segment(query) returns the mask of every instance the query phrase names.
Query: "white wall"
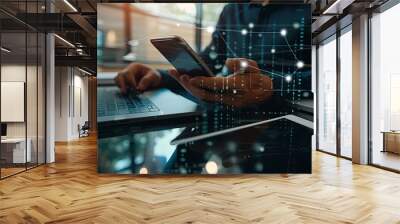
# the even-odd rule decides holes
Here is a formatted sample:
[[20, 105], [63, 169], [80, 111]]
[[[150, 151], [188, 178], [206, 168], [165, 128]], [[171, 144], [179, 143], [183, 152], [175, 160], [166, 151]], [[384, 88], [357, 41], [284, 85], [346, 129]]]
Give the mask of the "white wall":
[[56, 76], [55, 107], [55, 141], [67, 141], [79, 138], [78, 125], [83, 125], [85, 121], [88, 121], [88, 78], [81, 72], [75, 68], [69, 67], [56, 67]]
[[[31, 66], [27, 66], [19, 64], [3, 64], [1, 67], [1, 81], [3, 82], [11, 81], [24, 82], [26, 85], [26, 105], [22, 109], [24, 114], [26, 111], [27, 119], [23, 122], [7, 122], [7, 138], [25, 138], [25, 134], [29, 140], [30, 139], [33, 162], [37, 162], [35, 158], [39, 158], [39, 164], [44, 162], [44, 150], [45, 145], [44, 138], [45, 131], [44, 130], [45, 123], [44, 116], [44, 88], [43, 90], [44, 83], [42, 69], [41, 67]], [[12, 110], [9, 108], [1, 108], [2, 111], [7, 110]], [[40, 153], [38, 157], [36, 153]], [[6, 95], [1, 97], [7, 97]]]
[[[36, 111], [37, 102], [36, 95], [36, 80], [33, 80], [30, 76], [30, 74], [36, 74], [36, 67], [32, 66], [25, 67], [25, 65], [13, 65], [1, 65], [1, 81], [11, 81], [26, 82], [25, 78], [26, 74], [26, 68], [28, 73], [28, 79], [27, 98], [27, 102], [29, 109], [27, 109], [29, 113], [27, 113], [27, 119], [29, 123], [28, 125], [28, 129], [31, 127], [34, 128], [31, 130], [36, 130], [36, 123], [37, 117], [36, 113], [31, 113], [32, 111]], [[12, 123], [7, 122], [7, 133], [8, 137], [25, 137], [25, 122], [10, 122]], [[7, 108], [1, 108], [1, 110], [7, 110]], [[28, 130], [28, 136], [31, 131]]]
[[69, 112], [69, 103], [68, 105], [69, 97], [69, 82], [70, 84], [69, 69], [66, 67], [56, 67], [55, 70], [55, 141], [68, 141], [69, 126], [68, 122]]

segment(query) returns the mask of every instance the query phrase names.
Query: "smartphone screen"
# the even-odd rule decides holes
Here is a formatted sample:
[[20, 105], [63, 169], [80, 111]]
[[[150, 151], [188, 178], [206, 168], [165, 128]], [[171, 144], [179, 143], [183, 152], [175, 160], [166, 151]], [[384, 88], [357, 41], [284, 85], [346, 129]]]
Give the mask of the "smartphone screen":
[[212, 72], [196, 53], [181, 39], [176, 37], [169, 38], [151, 39], [152, 43], [160, 52], [175, 68], [180, 74], [186, 74], [192, 76], [214, 76]]

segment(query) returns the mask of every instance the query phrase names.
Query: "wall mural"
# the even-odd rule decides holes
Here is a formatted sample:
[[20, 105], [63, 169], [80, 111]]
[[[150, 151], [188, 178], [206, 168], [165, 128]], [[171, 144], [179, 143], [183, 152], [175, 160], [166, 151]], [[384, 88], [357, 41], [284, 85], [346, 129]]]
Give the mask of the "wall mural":
[[311, 137], [313, 133], [313, 94], [311, 90], [311, 10], [308, 4], [293, 4], [289, 5], [248, 3], [112, 3], [98, 5], [98, 33], [97, 37], [98, 69], [98, 89], [97, 102], [98, 124], [98, 172], [103, 173], [136, 174], [230, 174], [255, 173], [311, 173]]

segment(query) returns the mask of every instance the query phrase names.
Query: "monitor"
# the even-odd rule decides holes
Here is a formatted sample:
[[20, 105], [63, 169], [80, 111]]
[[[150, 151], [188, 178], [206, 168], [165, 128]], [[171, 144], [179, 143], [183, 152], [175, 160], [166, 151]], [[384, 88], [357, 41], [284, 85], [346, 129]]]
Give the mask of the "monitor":
[[2, 138], [3, 136], [7, 136], [7, 124], [5, 123], [1, 123], [1, 134]]

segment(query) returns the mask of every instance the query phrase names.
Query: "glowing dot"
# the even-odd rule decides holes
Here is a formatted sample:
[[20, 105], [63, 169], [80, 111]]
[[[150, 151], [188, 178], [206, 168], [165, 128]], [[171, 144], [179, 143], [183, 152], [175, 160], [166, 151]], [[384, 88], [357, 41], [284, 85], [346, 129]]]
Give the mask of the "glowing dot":
[[144, 162], [144, 158], [143, 155], [138, 155], [140, 156], [136, 156], [134, 160], [134, 163], [138, 165], [143, 163]]
[[179, 23], [177, 23], [176, 26], [179, 27], [182, 25]]
[[259, 162], [257, 163], [256, 163], [254, 167], [257, 172], [262, 172], [264, 167], [263, 168], [263, 164]]
[[300, 24], [298, 22], [294, 22], [296, 23], [293, 23], [293, 28], [297, 29], [300, 28]]
[[182, 167], [180, 167], [179, 170], [180, 173], [183, 174], [187, 174], [187, 172], [186, 168]]
[[290, 82], [292, 79], [293, 78], [289, 75], [285, 77], [285, 80], [288, 82]]
[[233, 91], [233, 94], [236, 94], [237, 92], [237, 90], [235, 88]]
[[209, 57], [214, 60], [215, 59], [219, 56], [218, 55], [216, 52], [212, 51], [209, 53]]
[[142, 167], [139, 171], [139, 174], [146, 175], [144, 174], [148, 174], [148, 169], [146, 167]]
[[243, 68], [249, 67], [248, 66], [248, 62], [243, 60], [243, 61], [240, 62], [240, 66]]
[[216, 69], [221, 69], [222, 67], [222, 65], [221, 64], [217, 64], [213, 67]]
[[287, 35], [287, 30], [286, 29], [282, 29], [280, 32], [281, 36], [283, 36], [283, 37]]
[[207, 32], [212, 33], [215, 31], [215, 27], [211, 26], [207, 27], [206, 31], [207, 29]]
[[241, 32], [242, 35], [247, 35], [248, 31], [246, 29], [242, 29]]
[[254, 23], [249, 23], [249, 25], [248, 25], [250, 29], [254, 28]]
[[299, 60], [296, 64], [297, 68], [299, 68], [299, 69], [304, 67], [304, 62], [300, 61]]
[[263, 145], [259, 143], [255, 143], [253, 146], [253, 150], [255, 150], [257, 152], [264, 152], [265, 149], [264, 149]]
[[276, 50], [273, 48], [272, 47], [271, 52], [272, 54], [276, 53]]
[[216, 162], [212, 161], [208, 161], [205, 166], [206, 172], [209, 174], [217, 174], [218, 170], [218, 166], [217, 166]]
[[260, 37], [261, 39], [262, 35], [261, 33], [257, 35], [259, 36], [257, 37]]
[[227, 143], [227, 149], [231, 152], [235, 152], [237, 148], [237, 146], [235, 142], [230, 141], [228, 142]]

